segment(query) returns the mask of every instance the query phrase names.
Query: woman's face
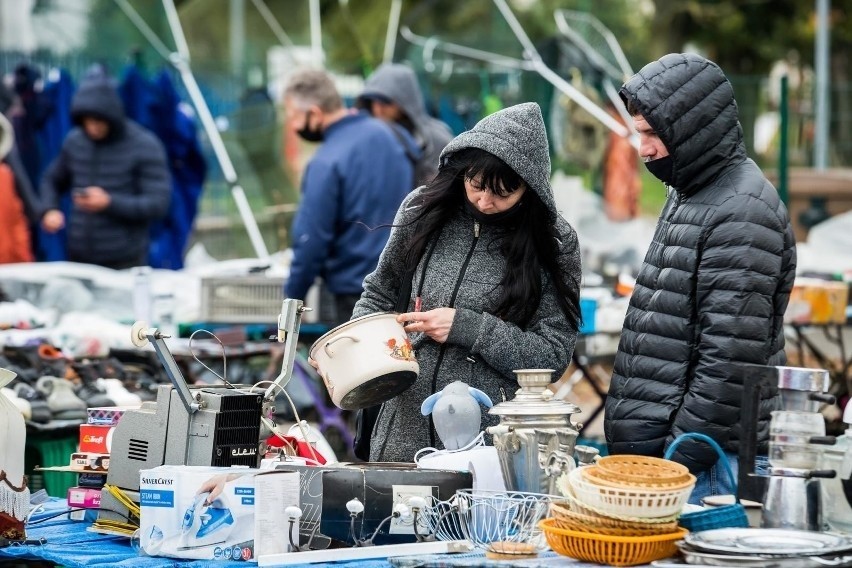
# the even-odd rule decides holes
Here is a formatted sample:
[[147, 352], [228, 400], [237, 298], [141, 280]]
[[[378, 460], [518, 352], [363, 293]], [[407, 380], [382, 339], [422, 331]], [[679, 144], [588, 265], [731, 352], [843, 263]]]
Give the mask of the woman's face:
[[464, 184], [467, 200], [483, 214], [493, 214], [502, 212], [511, 208], [519, 202], [526, 190], [526, 185], [523, 184], [511, 193], [505, 196], [498, 195], [489, 188], [482, 186], [480, 174], [470, 178], [465, 177]]

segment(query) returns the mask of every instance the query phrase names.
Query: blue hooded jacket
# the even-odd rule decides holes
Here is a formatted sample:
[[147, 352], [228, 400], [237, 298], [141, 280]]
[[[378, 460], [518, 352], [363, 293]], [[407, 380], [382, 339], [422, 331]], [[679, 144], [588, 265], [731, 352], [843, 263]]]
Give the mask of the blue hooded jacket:
[[364, 277], [373, 271], [390, 234], [390, 225], [401, 202], [413, 188], [413, 166], [402, 144], [409, 144], [409, 152], [420, 153], [414, 142], [408, 135], [395, 135], [386, 124], [365, 114], [349, 114], [325, 129], [323, 142], [307, 166], [303, 176], [301, 202], [292, 227], [292, 245], [294, 256], [285, 290], [287, 297], [303, 299], [317, 276], [323, 277], [329, 291], [336, 295], [361, 294]]

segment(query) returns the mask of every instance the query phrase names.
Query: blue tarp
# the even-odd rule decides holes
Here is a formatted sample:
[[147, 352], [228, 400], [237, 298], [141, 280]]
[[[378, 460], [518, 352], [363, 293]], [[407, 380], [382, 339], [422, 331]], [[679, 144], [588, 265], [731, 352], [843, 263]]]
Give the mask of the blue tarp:
[[[0, 549], [0, 563], [5, 559], [34, 560], [44, 560], [68, 567], [103, 567], [122, 566], [143, 568], [166, 567], [176, 567], [245, 568], [256, 564], [232, 561], [184, 561], [165, 558], [141, 556], [131, 547], [128, 538], [103, 535], [86, 531], [90, 524], [80, 521], [71, 521], [64, 515], [39, 523], [43, 519], [66, 509], [65, 499], [52, 498], [46, 505], [44, 511], [33, 515], [27, 533], [29, 539], [46, 538], [46, 543], [42, 545], [12, 546]], [[387, 568], [392, 565], [383, 559], [347, 562], [316, 564], [298, 566], [320, 568], [330, 566], [337, 568]], [[281, 534], [283, 539], [286, 532], [282, 526]], [[329, 550], [329, 557], [335, 553]]]

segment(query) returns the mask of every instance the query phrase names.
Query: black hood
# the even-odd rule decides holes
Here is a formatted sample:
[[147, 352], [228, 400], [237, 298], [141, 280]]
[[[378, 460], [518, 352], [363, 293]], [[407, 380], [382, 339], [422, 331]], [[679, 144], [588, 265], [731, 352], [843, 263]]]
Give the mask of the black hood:
[[626, 105], [629, 101], [657, 133], [673, 159], [672, 187], [682, 194], [692, 194], [715, 178], [728, 166], [742, 162], [747, 157], [732, 86], [718, 65], [698, 55], [687, 53], [683, 54], [669, 54], [645, 66], [622, 86], [620, 95]]
[[95, 78], [83, 83], [73, 98], [71, 108], [71, 116], [74, 123], [80, 125], [84, 117], [89, 116], [104, 120], [110, 124], [110, 139], [120, 135], [124, 132], [126, 118], [122, 102], [115, 87], [112, 82], [104, 78]]

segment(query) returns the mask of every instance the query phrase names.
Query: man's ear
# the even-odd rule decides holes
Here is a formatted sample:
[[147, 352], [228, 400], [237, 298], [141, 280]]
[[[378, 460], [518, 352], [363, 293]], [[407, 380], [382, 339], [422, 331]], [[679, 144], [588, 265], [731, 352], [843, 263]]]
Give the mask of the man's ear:
[[308, 108], [307, 112], [309, 124], [307, 125], [311, 128], [325, 128], [325, 120], [326, 116], [324, 111], [317, 105], [313, 104]]

